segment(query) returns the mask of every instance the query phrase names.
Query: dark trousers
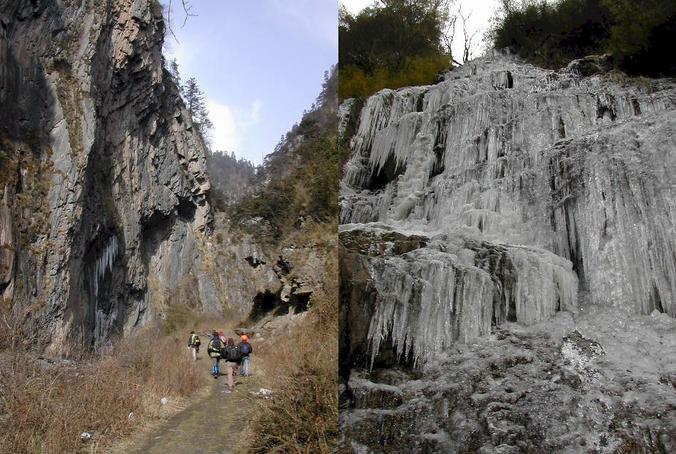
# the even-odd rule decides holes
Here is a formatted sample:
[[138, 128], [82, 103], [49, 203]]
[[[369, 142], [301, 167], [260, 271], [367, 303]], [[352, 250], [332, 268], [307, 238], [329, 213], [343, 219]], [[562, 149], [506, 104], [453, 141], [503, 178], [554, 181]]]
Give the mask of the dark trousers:
[[212, 357], [212, 375], [218, 376], [219, 374], [220, 376], [219, 362], [221, 358], [219, 357]]

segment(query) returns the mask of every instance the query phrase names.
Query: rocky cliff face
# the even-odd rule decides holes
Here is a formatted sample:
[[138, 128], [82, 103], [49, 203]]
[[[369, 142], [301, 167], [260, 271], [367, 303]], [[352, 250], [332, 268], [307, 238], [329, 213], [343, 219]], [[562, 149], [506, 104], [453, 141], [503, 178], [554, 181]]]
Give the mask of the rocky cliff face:
[[[360, 115], [341, 189], [341, 273], [342, 303], [341, 373], [346, 380], [354, 367], [391, 367], [394, 363], [418, 367], [393, 380], [366, 371], [346, 384], [346, 404], [355, 410], [344, 415], [345, 441], [357, 450], [394, 448], [459, 452], [486, 447], [485, 452], [525, 452], [545, 446], [557, 451], [567, 444], [549, 429], [564, 420], [575, 434], [575, 441], [608, 452], [630, 439], [645, 448], [646, 440], [608, 426], [612, 415], [595, 427], [577, 420], [566, 410], [555, 417], [536, 404], [520, 404], [519, 413], [533, 411], [533, 418], [518, 419], [515, 403], [492, 389], [516, 374], [527, 389], [543, 389], [540, 398], [559, 403], [611, 382], [621, 355], [606, 359], [605, 368], [594, 361], [603, 354], [591, 352], [584, 363], [603, 370], [594, 385], [564, 385], [561, 396], [549, 394], [537, 368], [512, 369], [519, 361], [490, 369], [491, 348], [502, 348], [496, 333], [507, 329], [506, 337], [530, 333], [507, 358], [522, 356], [524, 350], [554, 349], [548, 367], [572, 364], [563, 345], [570, 336], [585, 345], [601, 336], [609, 314], [624, 313], [650, 327], [652, 313], [666, 324], [660, 336], [676, 337], [670, 317], [676, 317], [676, 138], [676, 84], [666, 80], [628, 79], [620, 74], [605, 72], [604, 57], [587, 58], [554, 72], [525, 64], [497, 51], [448, 73], [439, 85], [382, 91], [367, 100]], [[661, 368], [675, 359], [651, 357], [651, 366], [629, 378], [644, 383], [657, 383]], [[384, 425], [392, 429], [379, 441], [358, 435], [364, 428]], [[638, 398], [642, 405], [668, 393], [669, 384]], [[641, 427], [652, 438], [666, 433], [658, 415], [655, 424]], [[438, 384], [475, 383], [466, 390], [442, 391]], [[558, 313], [562, 311], [575, 315], [562, 329]], [[611, 415], [623, 399], [607, 396]], [[478, 432], [470, 438], [462, 436], [462, 423]], [[468, 403], [478, 392], [487, 392], [486, 401]], [[598, 341], [600, 350], [610, 351], [609, 336]], [[585, 384], [583, 374], [573, 367], [567, 370]], [[666, 419], [676, 421], [672, 398]], [[527, 435], [537, 425], [539, 440]], [[542, 325], [558, 334], [542, 335]], [[351, 109], [347, 104], [340, 112], [349, 116]], [[583, 341], [572, 334], [581, 329]], [[483, 345], [472, 350], [461, 345]]]
[[206, 173], [204, 145], [193, 127], [172, 80], [164, 69], [161, 52], [164, 30], [161, 8], [156, 0], [129, 0], [94, 2], [44, 0], [40, 1], [0, 1], [0, 171], [2, 198], [0, 213], [0, 292], [4, 306], [10, 308], [51, 352], [66, 353], [73, 344], [102, 346], [115, 334], [125, 333], [159, 314], [153, 302], [159, 294], [173, 291], [194, 264], [196, 245], [211, 222], [211, 212], [206, 197], [210, 185]]
[[312, 295], [321, 288], [327, 263], [335, 256], [336, 241], [312, 241], [307, 239], [301, 245], [290, 240], [278, 245], [257, 242], [255, 237], [232, 226], [225, 214], [216, 212], [213, 235], [198, 246], [199, 256], [193, 269], [199, 298], [205, 311], [215, 313], [226, 311], [240, 320], [248, 319], [255, 331], [261, 333], [276, 326], [302, 317], [309, 308]]

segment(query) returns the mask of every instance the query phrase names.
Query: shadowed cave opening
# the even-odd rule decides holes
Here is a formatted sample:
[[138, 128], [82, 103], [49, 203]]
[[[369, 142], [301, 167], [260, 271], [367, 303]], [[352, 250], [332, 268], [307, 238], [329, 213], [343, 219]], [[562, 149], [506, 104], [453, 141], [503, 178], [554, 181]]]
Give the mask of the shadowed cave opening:
[[406, 168], [405, 164], [398, 164], [394, 155], [390, 154], [381, 169], [373, 174], [367, 185], [367, 189], [371, 190], [371, 191], [383, 189], [389, 183], [405, 172]]
[[264, 293], [258, 293], [254, 298], [252, 308], [249, 315], [249, 319], [254, 322], [256, 322], [272, 311], [279, 307], [282, 302], [278, 294], [274, 294], [266, 290]]
[[179, 217], [184, 220], [188, 222], [192, 222], [194, 220], [196, 211], [196, 206], [191, 200], [184, 198], [179, 198], [179, 202], [176, 209]]
[[294, 309], [294, 313], [298, 313], [303, 312], [308, 310], [309, 303], [310, 299], [310, 293], [306, 293], [302, 294], [292, 294], [289, 302], [289, 306]]
[[266, 290], [265, 292], [259, 292], [254, 298], [252, 308], [248, 317], [253, 322], [257, 322], [269, 315], [278, 316], [282, 316], [291, 313], [297, 314], [308, 310], [311, 293], [290, 294], [289, 301], [282, 300], [279, 295]]
[[256, 268], [261, 265], [264, 265], [266, 262], [256, 257], [252, 256], [248, 256], [243, 259], [251, 266], [251, 267]]

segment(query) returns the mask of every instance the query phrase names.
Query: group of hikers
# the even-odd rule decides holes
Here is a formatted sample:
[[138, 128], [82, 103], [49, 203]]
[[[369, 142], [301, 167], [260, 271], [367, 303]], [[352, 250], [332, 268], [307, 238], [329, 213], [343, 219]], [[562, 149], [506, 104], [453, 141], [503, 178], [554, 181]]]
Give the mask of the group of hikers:
[[[211, 373], [216, 380], [220, 374], [220, 359], [225, 362], [228, 380], [226, 392], [228, 393], [234, 391], [235, 377], [239, 369], [240, 376], [250, 376], [249, 363], [249, 355], [254, 351], [249, 341], [249, 337], [243, 333], [240, 337], [240, 341], [237, 345], [232, 337], [226, 337], [222, 331], [213, 330], [212, 334], [208, 336], [209, 340], [207, 349], [207, 353], [212, 360], [212, 368]], [[197, 356], [201, 342], [199, 336], [191, 330], [188, 346], [192, 351], [193, 360], [197, 360]]]

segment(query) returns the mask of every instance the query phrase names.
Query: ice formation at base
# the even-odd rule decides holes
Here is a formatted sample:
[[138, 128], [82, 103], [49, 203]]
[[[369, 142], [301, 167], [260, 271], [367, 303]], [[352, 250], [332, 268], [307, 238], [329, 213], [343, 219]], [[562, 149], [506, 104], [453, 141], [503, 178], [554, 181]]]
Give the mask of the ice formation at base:
[[[576, 307], [578, 280], [569, 261], [545, 250], [525, 246], [503, 245], [476, 241], [465, 232], [456, 232], [451, 235], [438, 235], [425, 246], [400, 255], [388, 253], [370, 258], [369, 271], [373, 286], [377, 293], [377, 302], [368, 332], [368, 340], [372, 363], [377, 356], [382, 342], [389, 339], [399, 356], [417, 363], [425, 361], [457, 341], [466, 342], [474, 338], [491, 333], [491, 325], [512, 321], [528, 325], [551, 317], [558, 311]], [[377, 234], [383, 226], [370, 225], [364, 227]]]
[[96, 262], [93, 282], [94, 286], [94, 298], [98, 297], [99, 288], [107, 272], [111, 270], [118, 253], [118, 239], [114, 234], [108, 242]]
[[[581, 76], [574, 66], [556, 72], [523, 64], [513, 57], [494, 52], [446, 74], [444, 82], [431, 86], [384, 90], [366, 100], [351, 144], [352, 155], [345, 167], [341, 190], [341, 222], [353, 229], [377, 230], [376, 223], [405, 235], [415, 231], [433, 239], [427, 246], [401, 255], [386, 254], [370, 258], [370, 275], [378, 298], [368, 335], [374, 358], [381, 342], [389, 337], [398, 353], [419, 361], [458, 340], [465, 340], [488, 333], [491, 325], [513, 320], [527, 325], [548, 318], [557, 311], [576, 306], [579, 286], [593, 303], [611, 304], [646, 315], [656, 310], [676, 317], [676, 85], [666, 80], [651, 81], [651, 86], [619, 82], [608, 75]], [[340, 110], [343, 117], [349, 114], [352, 104]]]
[[472, 267], [463, 266], [453, 262], [452, 257], [439, 251], [424, 251], [420, 254], [412, 253], [405, 258], [377, 259], [372, 262], [372, 274], [379, 297], [378, 304], [370, 326], [368, 335], [373, 360], [377, 355], [381, 341], [390, 335], [396, 351], [408, 357], [410, 351], [414, 364], [458, 340], [464, 340], [490, 332], [493, 297], [493, 287], [488, 273]]

